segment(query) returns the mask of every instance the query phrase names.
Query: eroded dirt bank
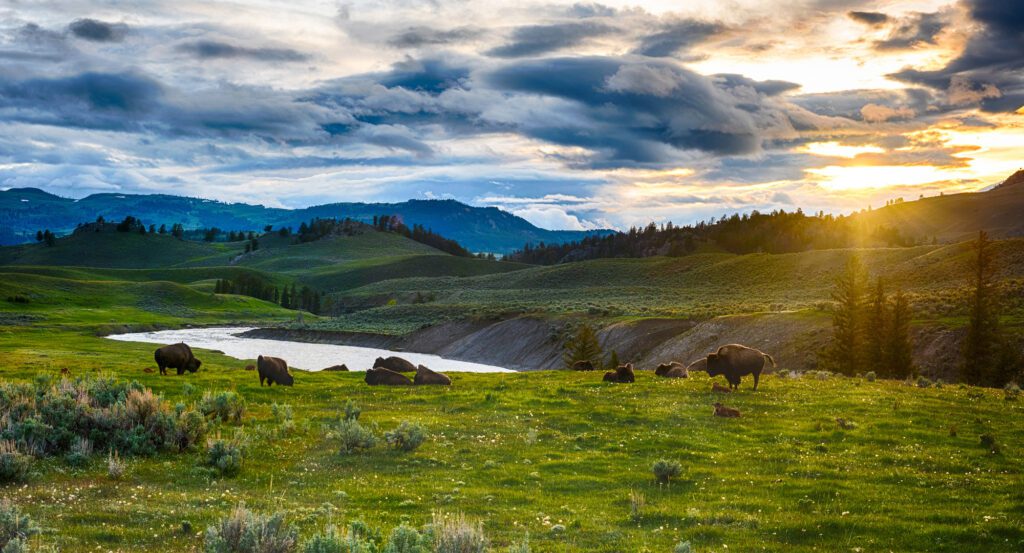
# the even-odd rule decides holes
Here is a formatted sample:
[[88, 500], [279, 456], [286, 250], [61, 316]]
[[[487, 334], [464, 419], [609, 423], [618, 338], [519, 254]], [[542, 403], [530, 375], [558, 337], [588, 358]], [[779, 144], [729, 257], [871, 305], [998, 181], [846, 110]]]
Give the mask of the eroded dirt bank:
[[[605, 353], [616, 351], [623, 362], [634, 361], [640, 368], [651, 369], [660, 363], [674, 360], [687, 363], [703, 356], [724, 344], [739, 343], [760, 349], [773, 355], [781, 369], [810, 370], [818, 368], [818, 359], [831, 338], [831, 322], [826, 314], [818, 312], [790, 312], [726, 316], [699, 322], [679, 319], [644, 319], [613, 323], [599, 329], [598, 336]], [[562, 346], [569, 322], [530, 316], [504, 320], [448, 322], [423, 329], [404, 336], [388, 336], [358, 333], [269, 328], [250, 331], [245, 336], [317, 343], [328, 343], [434, 354], [451, 359], [502, 366], [517, 370], [540, 370], [560, 368], [562, 364]], [[915, 361], [923, 375], [954, 381], [963, 332], [937, 327], [918, 327], [913, 329], [915, 348]]]

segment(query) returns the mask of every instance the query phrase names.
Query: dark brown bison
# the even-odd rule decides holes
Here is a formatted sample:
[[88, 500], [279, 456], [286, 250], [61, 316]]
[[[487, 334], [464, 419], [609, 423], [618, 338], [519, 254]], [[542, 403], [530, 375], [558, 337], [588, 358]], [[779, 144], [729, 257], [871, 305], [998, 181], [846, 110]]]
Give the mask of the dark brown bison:
[[603, 380], [608, 382], [627, 383], [631, 383], [635, 382], [635, 376], [634, 367], [632, 363], [618, 366], [615, 371], [609, 371], [604, 374]]
[[729, 418], [737, 418], [742, 416], [739, 410], [734, 408], [728, 407], [716, 402], [714, 405], [714, 416], [724, 417]]
[[766, 360], [771, 363], [772, 367], [776, 366], [774, 359], [769, 355], [758, 350], [737, 344], [729, 344], [719, 348], [716, 353], [712, 353], [707, 356], [707, 371], [710, 376], [724, 375], [732, 388], [737, 389], [743, 375], [754, 375], [754, 390], [758, 388], [759, 379], [765, 364]]
[[414, 383], [407, 377], [399, 373], [383, 367], [378, 367], [367, 370], [364, 379], [367, 384], [373, 386], [377, 385], [400, 386], [412, 385]]
[[384, 368], [396, 372], [414, 372], [418, 369], [414, 364], [402, 358], [395, 356], [391, 356], [387, 358], [378, 357], [374, 363], [374, 368]]
[[261, 388], [266, 380], [268, 387], [277, 384], [287, 386], [293, 386], [294, 382], [294, 377], [289, 371], [286, 361], [280, 358], [260, 355], [257, 360], [257, 367]]
[[65, 377], [69, 377], [71, 376], [71, 372], [69, 368], [67, 367], [63, 367], [60, 372], [61, 375]]
[[689, 375], [688, 368], [680, 363], [674, 361], [669, 363], [659, 365], [655, 370], [655, 375], [668, 378], [688, 378]]
[[433, 371], [423, 365], [419, 365], [414, 380], [414, 384], [419, 385], [451, 385], [451, 380], [447, 375]]
[[581, 360], [575, 362], [572, 366], [572, 370], [579, 371], [594, 371], [598, 369], [591, 360]]
[[256, 370], [256, 366], [253, 364], [249, 364], [244, 367], [245, 372], [246, 371], [252, 371]]
[[160, 375], [167, 375], [166, 368], [175, 368], [178, 375], [182, 375], [186, 371], [194, 373], [198, 370], [201, 365], [201, 361], [195, 358], [192, 351], [189, 346], [184, 343], [179, 343], [161, 347], [156, 350], [154, 354], [154, 358], [158, 366]]
[[349, 368], [344, 364], [339, 364], [341, 365], [336, 365], [328, 367], [323, 369], [324, 372], [349, 372]]
[[728, 387], [720, 385], [716, 382], [713, 382], [712, 393], [731, 393], [732, 389]]

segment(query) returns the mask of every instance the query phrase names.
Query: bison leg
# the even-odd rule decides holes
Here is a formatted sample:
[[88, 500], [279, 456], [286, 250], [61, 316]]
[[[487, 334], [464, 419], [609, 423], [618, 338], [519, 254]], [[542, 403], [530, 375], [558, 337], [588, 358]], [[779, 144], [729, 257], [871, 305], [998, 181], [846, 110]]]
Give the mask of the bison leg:
[[166, 371], [166, 367], [162, 364], [158, 364], [159, 372], [159, 374], [164, 375], [168, 374], [167, 373]]
[[179, 367], [176, 369], [177, 375], [179, 375], [180, 376], [184, 374], [185, 370], [184, 367]]
[[264, 376], [262, 375], [260, 375], [260, 386], [263, 387], [264, 385]]
[[762, 372], [758, 371], [753, 373], [754, 383], [753, 390], [756, 391], [758, 387], [759, 380], [761, 373]]

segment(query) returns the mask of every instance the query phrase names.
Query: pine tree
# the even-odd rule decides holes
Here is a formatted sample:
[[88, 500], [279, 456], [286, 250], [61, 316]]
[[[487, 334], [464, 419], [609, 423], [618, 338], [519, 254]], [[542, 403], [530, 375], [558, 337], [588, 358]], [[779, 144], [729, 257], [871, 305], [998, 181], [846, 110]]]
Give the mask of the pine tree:
[[36, 241], [38, 242], [42, 242], [44, 238], [44, 235], [42, 230], [38, 230], [36, 234]]
[[281, 294], [280, 303], [281, 307], [288, 309], [292, 308], [291, 307], [291, 301], [289, 295], [289, 291], [287, 286], [285, 286]]
[[831, 369], [847, 375], [853, 375], [863, 363], [865, 324], [866, 271], [859, 257], [853, 256], [849, 260], [843, 273], [837, 278], [832, 297], [835, 302], [833, 309], [833, 342], [826, 354], [826, 363]]
[[48, 229], [46, 229], [43, 236], [45, 244], [49, 247], [55, 246], [56, 236]]
[[165, 224], [161, 224], [161, 225], [159, 228], [159, 234], [163, 235], [167, 232]]
[[884, 359], [885, 374], [898, 379], [903, 379], [913, 376], [915, 369], [912, 356], [913, 348], [910, 333], [910, 324], [912, 316], [908, 299], [902, 290], [898, 290], [893, 298], [889, 320]]
[[616, 350], [612, 350], [610, 356], [609, 361], [606, 367], [607, 369], [612, 370], [616, 369], [620, 364], [619, 356]]
[[578, 361], [590, 361], [599, 364], [603, 356], [602, 351], [595, 332], [589, 324], [584, 324], [577, 330], [576, 334], [567, 341], [564, 348], [563, 360], [567, 368], [571, 368]]
[[963, 348], [963, 359], [961, 367], [961, 379], [969, 384], [980, 385], [996, 385], [995, 373], [998, 354], [997, 350], [1000, 332], [996, 301], [994, 266], [994, 258], [990, 239], [985, 231], [980, 231], [978, 238], [974, 245], [975, 255], [973, 270], [973, 292], [971, 296], [970, 315], [968, 331]]
[[889, 310], [883, 279], [879, 276], [869, 301], [869, 309], [866, 330], [866, 340], [864, 357], [868, 370], [879, 372], [888, 377], [894, 376], [887, 372], [886, 362], [890, 323]]

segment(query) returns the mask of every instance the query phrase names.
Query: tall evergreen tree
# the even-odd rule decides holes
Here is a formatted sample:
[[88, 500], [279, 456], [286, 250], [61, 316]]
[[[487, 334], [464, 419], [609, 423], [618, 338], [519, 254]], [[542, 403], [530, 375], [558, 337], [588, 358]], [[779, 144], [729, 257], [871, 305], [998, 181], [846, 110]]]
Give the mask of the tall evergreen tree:
[[589, 324], [583, 324], [571, 338], [565, 343], [564, 347], [563, 360], [567, 368], [572, 368], [573, 364], [579, 361], [590, 361], [599, 366], [603, 357], [601, 348], [594, 330]]
[[912, 316], [909, 302], [902, 290], [898, 290], [893, 298], [890, 314], [884, 358], [885, 371], [888, 376], [899, 379], [911, 377], [915, 372], [912, 355], [913, 349], [910, 333], [910, 324]]
[[867, 324], [865, 330], [866, 337], [864, 357], [868, 370], [879, 372], [888, 377], [893, 376], [886, 373], [887, 349], [890, 326], [889, 308], [883, 279], [879, 276], [870, 297], [868, 308]]
[[973, 290], [971, 296], [969, 326], [963, 349], [963, 358], [961, 368], [961, 379], [969, 384], [980, 385], [995, 385], [1000, 330], [997, 307], [994, 269], [995, 261], [991, 241], [985, 231], [980, 231], [977, 239], [974, 244], [975, 256], [972, 271], [972, 280]]
[[867, 291], [867, 278], [866, 269], [857, 255], [850, 258], [842, 274], [837, 277], [832, 297], [835, 303], [833, 310], [833, 342], [826, 354], [826, 363], [832, 370], [849, 375], [854, 374], [863, 364], [865, 325], [865, 306]]

